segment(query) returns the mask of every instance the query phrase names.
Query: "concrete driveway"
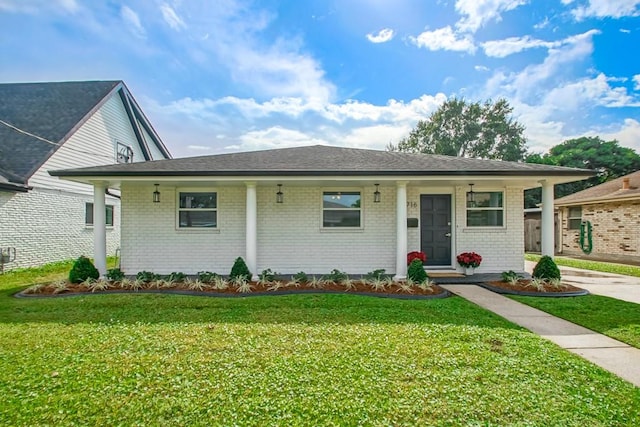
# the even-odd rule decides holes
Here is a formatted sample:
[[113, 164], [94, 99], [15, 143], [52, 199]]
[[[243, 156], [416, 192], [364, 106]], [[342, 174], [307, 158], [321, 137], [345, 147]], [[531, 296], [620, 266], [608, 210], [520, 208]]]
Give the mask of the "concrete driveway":
[[[598, 272], [568, 267], [559, 266], [561, 273], [563, 282], [588, 290], [592, 294], [605, 296], [640, 304], [640, 278], [609, 273]], [[535, 263], [530, 261], [525, 261], [525, 269], [528, 273], [532, 273]]]

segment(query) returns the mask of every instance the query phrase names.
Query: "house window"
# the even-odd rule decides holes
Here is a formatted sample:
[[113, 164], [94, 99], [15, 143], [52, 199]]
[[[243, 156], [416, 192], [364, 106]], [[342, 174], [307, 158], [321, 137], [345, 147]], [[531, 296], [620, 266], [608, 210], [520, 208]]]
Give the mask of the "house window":
[[217, 228], [217, 192], [195, 192], [179, 192], [178, 213], [178, 228]]
[[116, 163], [133, 163], [133, 150], [130, 146], [123, 144], [119, 142], [116, 142]]
[[361, 193], [356, 191], [343, 192], [331, 191], [327, 191], [323, 193], [323, 228], [334, 228], [338, 227], [345, 228], [357, 228], [361, 227]]
[[503, 192], [473, 192], [473, 197], [467, 193], [467, 227], [504, 227], [504, 196]]
[[[93, 221], [93, 203], [85, 203], [85, 224], [88, 226], [93, 226], [94, 222]], [[114, 205], [105, 205], [106, 215], [106, 220], [105, 222], [107, 226], [114, 226]]]
[[582, 218], [582, 209], [580, 205], [576, 207], [569, 207], [568, 211], [568, 230], [580, 230], [581, 226]]

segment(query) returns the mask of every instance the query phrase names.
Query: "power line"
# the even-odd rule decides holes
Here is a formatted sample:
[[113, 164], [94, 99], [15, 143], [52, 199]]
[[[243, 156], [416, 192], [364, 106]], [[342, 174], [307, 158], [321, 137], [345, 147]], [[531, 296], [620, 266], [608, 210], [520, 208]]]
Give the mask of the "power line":
[[[62, 145], [39, 136], [32, 133], [19, 128], [5, 121], [0, 119], [0, 123], [13, 130], [17, 132], [34, 138], [40, 141], [59, 147]], [[85, 151], [66, 146], [65, 149], [83, 154], [89, 154], [87, 155], [97, 156], [105, 158], [113, 159], [113, 156], [107, 156], [103, 154], [99, 153]]]

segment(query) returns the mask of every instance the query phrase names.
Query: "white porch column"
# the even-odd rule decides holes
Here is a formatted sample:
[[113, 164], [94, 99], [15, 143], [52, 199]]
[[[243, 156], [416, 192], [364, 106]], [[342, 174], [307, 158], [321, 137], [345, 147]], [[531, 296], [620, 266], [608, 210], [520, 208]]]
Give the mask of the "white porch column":
[[102, 182], [94, 183], [93, 221], [94, 245], [94, 264], [99, 272], [101, 277], [105, 276], [107, 272], [106, 263], [106, 217], [105, 196], [106, 184]]
[[542, 204], [541, 227], [541, 247], [542, 255], [547, 255], [553, 258], [554, 256], [555, 235], [554, 218], [554, 185], [545, 180], [541, 181], [542, 187]]
[[399, 181], [397, 184], [397, 188], [396, 215], [397, 219], [396, 236], [397, 242], [396, 246], [397, 250], [396, 257], [396, 273], [394, 277], [395, 281], [406, 279], [407, 271], [407, 188], [407, 181]]
[[247, 182], [246, 185], [246, 261], [247, 266], [253, 275], [252, 280], [257, 279], [258, 275], [256, 270], [257, 266], [257, 207], [256, 182]]

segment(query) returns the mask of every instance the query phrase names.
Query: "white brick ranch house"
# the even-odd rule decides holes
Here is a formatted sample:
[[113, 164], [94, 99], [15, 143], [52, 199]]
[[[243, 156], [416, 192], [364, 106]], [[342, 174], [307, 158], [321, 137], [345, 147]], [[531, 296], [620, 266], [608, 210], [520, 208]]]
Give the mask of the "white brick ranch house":
[[[553, 255], [553, 185], [582, 179], [592, 175], [591, 171], [554, 166], [322, 146], [311, 146], [97, 167], [52, 171], [53, 176], [94, 185], [96, 198], [100, 198], [107, 187], [120, 188], [122, 195], [122, 268], [128, 275], [144, 270], [158, 273], [212, 271], [228, 275], [235, 257], [242, 256], [254, 275], [268, 268], [286, 275], [302, 271], [311, 274], [324, 274], [336, 268], [351, 274], [361, 274], [381, 268], [401, 279], [406, 276], [406, 256], [408, 251], [421, 250], [427, 253], [428, 269], [456, 269], [456, 253], [473, 250], [484, 257], [478, 272], [524, 271], [523, 220], [523, 190], [542, 185], [547, 218], [551, 218], [545, 249]], [[104, 257], [100, 243], [96, 256], [97, 267], [104, 273]], [[104, 240], [104, 230], [95, 227], [96, 241]]]
[[120, 200], [118, 191], [103, 192], [100, 198], [102, 208], [94, 210], [94, 187], [90, 185], [60, 179], [49, 175], [47, 170], [145, 161], [171, 158], [169, 153], [122, 81], [88, 81], [82, 82], [10, 83], [0, 85], [0, 249], [15, 248], [15, 260], [6, 265], [5, 269], [32, 266], [94, 254], [94, 211], [99, 214], [108, 253], [113, 254], [120, 244]]

